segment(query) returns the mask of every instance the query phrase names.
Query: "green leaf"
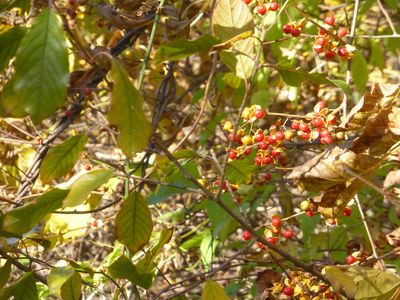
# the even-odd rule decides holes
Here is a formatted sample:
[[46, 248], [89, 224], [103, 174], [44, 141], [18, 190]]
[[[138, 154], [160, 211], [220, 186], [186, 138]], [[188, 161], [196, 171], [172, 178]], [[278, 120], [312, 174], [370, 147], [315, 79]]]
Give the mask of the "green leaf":
[[132, 282], [133, 284], [138, 285], [146, 289], [150, 288], [153, 278], [153, 272], [140, 273], [134, 264], [125, 256], [120, 256], [117, 260], [110, 265], [108, 269], [112, 277], [116, 279], [126, 279]]
[[189, 56], [195, 53], [209, 51], [213, 45], [218, 44], [219, 40], [212, 36], [207, 34], [202, 36], [196, 40], [178, 39], [166, 44], [159, 47], [155, 55], [154, 59], [156, 64], [166, 61], [176, 61]]
[[47, 279], [49, 288], [52, 294], [62, 298], [64, 300], [79, 300], [81, 292], [82, 280], [80, 274], [71, 267], [67, 266], [68, 267], [56, 267], [51, 270], [49, 274]]
[[28, 0], [0, 0], [0, 11], [7, 10], [9, 10], [16, 7], [20, 8], [24, 11], [26, 11], [29, 9], [30, 5], [30, 1]]
[[216, 282], [211, 280], [207, 280], [203, 288], [202, 295], [202, 300], [229, 300], [229, 298], [222, 287]]
[[70, 190], [67, 196], [63, 202], [63, 207], [71, 207], [79, 205], [83, 203], [86, 199], [90, 192], [98, 188], [103, 184], [107, 182], [111, 177], [113, 173], [113, 170], [99, 169], [101, 170], [93, 170], [83, 174], [78, 177], [71, 186]]
[[391, 272], [354, 266], [330, 266], [325, 268], [325, 272], [329, 280], [336, 289], [342, 287], [350, 298], [366, 300], [384, 300], [389, 299], [397, 292], [400, 287], [400, 277], [397, 275]]
[[37, 18], [32, 26], [25, 35], [18, 50], [16, 57], [14, 90], [20, 104], [24, 109], [25, 113], [29, 114], [34, 122], [38, 123], [43, 119], [50, 116], [60, 107], [64, 104], [69, 77], [68, 62], [68, 54], [66, 42], [61, 23], [55, 12], [50, 9], [44, 9]]
[[254, 66], [254, 44], [257, 39], [250, 37], [243, 40], [241, 40], [235, 43], [231, 50], [221, 51], [220, 56], [223, 62], [227, 65], [230, 70], [234, 71], [239, 78], [246, 79], [250, 77]]
[[314, 83], [321, 84], [331, 84], [336, 86], [340, 88], [348, 95], [350, 95], [350, 90], [348, 86], [344, 81], [335, 79], [330, 80], [326, 78], [323, 74], [317, 73], [308, 73], [308, 71], [291, 69], [290, 67], [281, 66], [277, 66], [276, 68], [280, 74], [282, 78], [285, 83], [291, 86], [300, 86], [303, 81], [309, 80]]
[[150, 210], [144, 198], [139, 193], [135, 192], [129, 195], [124, 201], [124, 203], [117, 215], [115, 223], [117, 240], [127, 246], [133, 256], [138, 250], [140, 250], [146, 245], [150, 238], [153, 226]]
[[380, 43], [375, 41], [371, 39], [370, 42], [371, 49], [370, 62], [373, 65], [380, 68], [382, 70], [384, 69], [385, 65], [385, 56], [382, 50], [383, 50], [383, 48], [380, 44]]
[[108, 115], [108, 119], [110, 123], [118, 127], [120, 134], [118, 138], [118, 145], [127, 156], [131, 158], [134, 153], [145, 150], [149, 141], [151, 133], [151, 128], [150, 124], [146, 118], [143, 109], [143, 97], [134, 87], [130, 81], [127, 73], [121, 64], [117, 60], [113, 60], [112, 67], [111, 76], [115, 83], [112, 92], [112, 96], [110, 110]]
[[365, 59], [359, 51], [357, 51], [351, 60], [352, 65], [351, 72], [352, 77], [355, 84], [356, 85], [359, 92], [362, 93], [365, 91], [366, 87], [366, 83], [368, 82], [369, 76], [368, 68], [367, 63]]
[[73, 275], [61, 286], [61, 298], [64, 300], [79, 300], [81, 295], [82, 280], [81, 275], [77, 272], [75, 271]]
[[226, 164], [226, 177], [230, 183], [236, 184], [241, 183], [245, 183], [250, 180], [251, 176], [255, 173], [256, 167], [249, 159], [245, 159], [241, 160], [234, 160]]
[[4, 287], [8, 280], [11, 272], [11, 261], [7, 260], [4, 265], [0, 268], [0, 289]]
[[75, 164], [78, 159], [81, 152], [84, 148], [87, 142], [88, 137], [82, 134], [71, 137], [63, 143], [51, 149], [44, 159], [40, 168], [40, 177], [43, 182], [48, 182], [54, 179], [60, 178], [66, 174], [71, 171]]
[[213, 260], [216, 248], [218, 244], [218, 240], [215, 239], [212, 235], [211, 231], [209, 229], [204, 236], [202, 240], [200, 246], [201, 259], [204, 265], [206, 270], [209, 270]]
[[228, 40], [244, 32], [249, 31], [253, 32], [254, 28], [253, 16], [246, 4], [240, 0], [220, 0], [216, 2], [216, 4], [213, 13], [213, 19], [212, 30], [214, 35], [224, 41]]
[[54, 189], [47, 192], [34, 200], [29, 204], [25, 206], [12, 210], [6, 213], [4, 217], [2, 227], [2, 231], [3, 231], [17, 235], [21, 235], [29, 231], [42, 220], [48, 214], [60, 208], [62, 204], [63, 199], [67, 196], [68, 190]]
[[13, 300], [38, 300], [38, 292], [35, 281], [36, 281], [32, 273], [28, 272], [22, 276], [12, 285], [6, 288], [0, 289], [0, 300], [9, 300], [13, 296]]
[[162, 231], [158, 242], [151, 250], [147, 252], [145, 256], [138, 264], [138, 268], [141, 270], [149, 271], [153, 269], [154, 267], [153, 265], [156, 258], [161, 252], [164, 245], [168, 243], [171, 239], [173, 234], [173, 228], [169, 228]]
[[333, 266], [328, 266], [324, 268], [324, 270], [327, 278], [331, 284], [333, 289], [338, 292], [342, 289], [344, 290], [347, 296], [347, 297], [352, 298], [354, 297], [356, 290], [356, 286], [354, 281], [352, 277], [349, 276], [338, 268]]
[[25, 33], [24, 29], [20, 27], [14, 27], [9, 30], [1, 34], [0, 35], [0, 72], [4, 71], [4, 68], [8, 66], [10, 59], [15, 56], [16, 52]]

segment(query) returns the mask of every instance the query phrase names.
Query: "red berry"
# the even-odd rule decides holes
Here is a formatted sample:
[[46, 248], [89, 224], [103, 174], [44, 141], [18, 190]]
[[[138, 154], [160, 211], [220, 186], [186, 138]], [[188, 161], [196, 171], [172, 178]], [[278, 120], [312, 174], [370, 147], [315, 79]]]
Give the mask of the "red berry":
[[283, 132], [281, 131], [277, 131], [275, 134], [276, 141], [277, 140], [284, 140], [285, 138], [285, 136]]
[[327, 39], [323, 37], [318, 37], [315, 42], [317, 44], [323, 46], [327, 43]]
[[293, 122], [292, 120], [291, 127], [291, 128], [295, 130], [299, 130], [299, 127], [300, 123], [298, 121], [294, 120]]
[[100, 19], [96, 21], [97, 26], [100, 28], [104, 27], [104, 20]]
[[258, 132], [255, 136], [255, 139], [258, 143], [259, 142], [263, 141], [264, 137], [265, 137], [263, 133], [261, 131], [259, 134]]
[[270, 152], [270, 153], [273, 157], [277, 157], [280, 156], [281, 153], [278, 151], [274, 149], [273, 148]]
[[324, 123], [322, 119], [318, 117], [314, 118], [312, 121], [312, 125], [317, 128], [319, 128], [324, 127]]
[[276, 2], [272, 2], [269, 7], [270, 10], [273, 11], [277, 11], [279, 8], [279, 4]]
[[270, 157], [272, 156], [266, 155], [263, 160], [263, 164], [267, 165], [272, 163], [273, 161], [274, 160]]
[[346, 258], [346, 263], [349, 265], [351, 265], [356, 262], [356, 258], [352, 255], [348, 255]]
[[272, 225], [276, 227], [279, 227], [281, 224], [281, 220], [279, 216], [273, 216], [271, 222]]
[[235, 150], [231, 149], [229, 152], [229, 158], [233, 160], [237, 158], [237, 152]]
[[258, 248], [262, 249], [260, 250], [265, 250], [265, 245], [263, 243], [259, 242], [256, 243], [256, 244]]
[[265, 5], [258, 5], [256, 8], [256, 12], [260, 15], [264, 15], [267, 11], [267, 9]]
[[286, 34], [291, 34], [292, 28], [293, 27], [289, 24], [285, 24], [282, 28], [283, 32]]
[[285, 287], [283, 290], [283, 294], [285, 294], [287, 296], [292, 296], [294, 293], [294, 289], [290, 287]]
[[327, 33], [326, 29], [321, 27], [319, 30], [319, 35], [325, 35]]
[[343, 27], [341, 28], [339, 28], [337, 32], [339, 37], [345, 37], [348, 33], [348, 32], [347, 28]]
[[300, 131], [300, 137], [305, 140], [309, 140], [310, 138], [310, 132], [308, 132]]
[[342, 57], [346, 57], [348, 56], [348, 52], [346, 48], [344, 47], [342, 47], [338, 49], [338, 55]]
[[349, 217], [352, 213], [352, 209], [349, 207], [345, 207], [343, 210], [342, 214], [344, 215], [342, 216]]
[[256, 109], [254, 113], [255, 117], [258, 119], [264, 118], [266, 114], [264, 110], [262, 109]]
[[264, 180], [267, 181], [268, 181], [272, 179], [272, 177], [271, 173], [265, 173], [264, 176]]
[[243, 0], [243, 2], [247, 5], [252, 1], [250, 0]]
[[291, 33], [292, 37], [296, 37], [300, 36], [301, 32], [300, 29], [296, 28], [292, 28], [291, 31]]
[[249, 148], [245, 150], [244, 153], [246, 155], [250, 155], [252, 151], [252, 150], [253, 149]]
[[305, 132], [309, 132], [310, 128], [309, 130], [309, 127], [307, 123], [303, 123], [303, 122], [299, 124], [299, 130]]
[[72, 110], [68, 109], [67, 110], [66, 109], [64, 113], [65, 115], [65, 116], [69, 118], [69, 116], [70, 118], [73, 114]]
[[334, 58], [335, 54], [333, 51], [328, 50], [328, 51], [325, 52], [325, 58], [328, 60], [330, 60]]
[[293, 231], [289, 229], [288, 229], [283, 232], [283, 236], [287, 239], [291, 239], [293, 236]]
[[273, 237], [268, 237], [267, 240], [270, 244], [276, 244], [278, 242], [277, 238]]
[[91, 166], [89, 165], [85, 165], [85, 167], [84, 167], [86, 171], [87, 171], [91, 170]]
[[334, 25], [335, 21], [335, 20], [334, 16], [327, 16], [324, 20], [325, 24], [332, 26]]
[[314, 44], [313, 49], [316, 53], [322, 53], [323, 51], [323, 46], [319, 45], [315, 45]]
[[279, 162], [282, 166], [286, 166], [287, 164], [287, 162], [286, 157], [285, 157], [281, 155], [277, 157], [277, 158]]
[[254, 161], [255, 165], [260, 166], [262, 165], [263, 161], [263, 160], [262, 156], [259, 155], [255, 157]]
[[313, 217], [314, 214], [313, 211], [309, 210], [311, 211], [307, 211], [306, 214], [308, 217]]
[[331, 136], [324, 136], [326, 137], [322, 137], [320, 141], [321, 141], [322, 144], [330, 144], [334, 141], [333, 140]]
[[269, 145], [268, 142], [263, 141], [259, 143], [259, 145], [260, 149], [264, 150], [268, 149]]
[[250, 240], [252, 236], [251, 232], [247, 231], [249, 230], [244, 230], [246, 231], [243, 231], [242, 235], [243, 239], [247, 241], [248, 240]]
[[337, 122], [337, 120], [335, 116], [333, 116], [333, 117], [329, 119], [328, 123], [331, 125], [335, 125]]
[[274, 144], [276, 141], [276, 137], [274, 136], [269, 135], [268, 137], [267, 135], [267, 140], [269, 144]]
[[71, 6], [75, 4], [76, 2], [76, 0], [70, 0], [68, 1]]
[[92, 94], [92, 89], [87, 87], [87, 88], [84, 89], [84, 94], [88, 96]]

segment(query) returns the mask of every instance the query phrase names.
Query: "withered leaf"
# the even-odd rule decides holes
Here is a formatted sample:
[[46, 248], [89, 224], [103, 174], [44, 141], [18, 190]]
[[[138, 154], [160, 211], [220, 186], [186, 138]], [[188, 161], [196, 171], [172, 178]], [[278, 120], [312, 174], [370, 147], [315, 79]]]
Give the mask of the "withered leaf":
[[272, 269], [267, 269], [257, 274], [256, 285], [258, 299], [268, 299], [265, 297], [269, 294], [267, 290], [268, 289], [272, 287], [274, 282], [279, 282], [281, 279], [281, 274]]
[[387, 239], [389, 244], [393, 247], [396, 248], [396, 247], [400, 247], [400, 227], [390, 233], [386, 235], [386, 239]]

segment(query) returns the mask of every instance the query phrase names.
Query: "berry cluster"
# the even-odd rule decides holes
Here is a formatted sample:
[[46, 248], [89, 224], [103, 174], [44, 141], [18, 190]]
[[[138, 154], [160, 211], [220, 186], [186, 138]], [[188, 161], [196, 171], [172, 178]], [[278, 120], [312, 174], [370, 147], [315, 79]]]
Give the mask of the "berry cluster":
[[289, 34], [293, 37], [297, 37], [300, 36], [301, 32], [304, 27], [306, 23], [306, 21], [304, 18], [299, 20], [285, 24], [282, 28], [282, 29], [285, 34]]
[[226, 180], [220, 181], [222, 180], [218, 179], [214, 182], [214, 186], [217, 188], [219, 188], [220, 185], [222, 189], [222, 191], [228, 192], [230, 189], [232, 192], [236, 192], [238, 188], [238, 186], [233, 184], [228, 184]]
[[[253, 12], [261, 16], [263, 16], [269, 11], [276, 11], [279, 9], [279, 5], [278, 2], [274, 1], [264, 2], [266, 1], [256, 1], [255, 6]], [[253, 0], [243, 0], [243, 1], [246, 5], [250, 5], [252, 1]]]
[[[230, 160], [234, 160], [251, 154], [253, 150], [257, 150], [254, 159], [255, 166], [277, 165], [286, 166], [286, 157], [283, 155], [285, 150], [284, 141], [294, 141], [297, 137], [303, 140], [311, 141], [318, 140], [323, 144], [331, 144], [335, 138], [339, 140], [344, 138], [343, 133], [339, 132], [333, 136], [332, 133], [336, 124], [337, 120], [334, 114], [325, 107], [325, 103], [321, 100], [314, 108], [314, 112], [309, 114], [302, 120], [292, 120], [290, 129], [286, 128], [280, 119], [277, 121], [266, 130], [254, 127], [254, 122], [265, 118], [267, 114], [265, 110], [258, 105], [245, 108], [241, 116], [243, 121], [242, 126], [234, 134], [233, 125], [230, 121], [224, 123], [223, 129], [228, 132], [228, 139], [233, 142], [234, 148], [229, 149], [228, 154]], [[266, 182], [271, 179], [271, 175], [266, 172], [265, 177]]]
[[[276, 298], [283, 299], [289, 299], [286, 297], [293, 297], [293, 296], [297, 299], [309, 299], [308, 291], [320, 294], [314, 299], [341, 299], [340, 294], [334, 292], [332, 288], [326, 285], [315, 277], [308, 273], [300, 271], [291, 271], [288, 276], [283, 278], [280, 282], [274, 282], [271, 291], [273, 295], [277, 295]], [[281, 294], [282, 298], [278, 295]]]
[[327, 28], [321, 27], [319, 31], [319, 35], [315, 38], [315, 42], [313, 48], [314, 52], [318, 53], [324, 53], [325, 58], [329, 60], [333, 59], [337, 55], [342, 58], [346, 59], [350, 59], [353, 55], [355, 49], [352, 45], [348, 45], [340, 38], [344, 38], [348, 33], [347, 27], [339, 27], [335, 26], [335, 20], [334, 16], [328, 16], [324, 19], [324, 23], [330, 27]]
[[[276, 215], [274, 215], [271, 219], [271, 224], [264, 230], [264, 234], [268, 242], [272, 244], [277, 244], [279, 241], [279, 234], [283, 234], [281, 235], [288, 240], [292, 239], [294, 235], [293, 231], [290, 229], [286, 229], [282, 231], [281, 224], [282, 224], [280, 216]], [[246, 230], [242, 232], [242, 238], [246, 241], [250, 240], [252, 236], [251, 232], [250, 232]], [[255, 243], [261, 250], [265, 250], [265, 245], [260, 242]]]

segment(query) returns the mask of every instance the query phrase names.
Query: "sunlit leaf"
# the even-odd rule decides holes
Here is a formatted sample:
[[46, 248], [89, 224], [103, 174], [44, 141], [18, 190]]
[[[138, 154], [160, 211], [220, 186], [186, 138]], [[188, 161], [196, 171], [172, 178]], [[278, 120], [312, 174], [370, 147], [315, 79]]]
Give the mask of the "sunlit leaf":
[[145, 246], [149, 240], [153, 228], [153, 224], [150, 211], [144, 198], [138, 193], [134, 192], [125, 199], [122, 207], [118, 213], [115, 222], [117, 239], [130, 249], [132, 255]]
[[86, 199], [90, 192], [100, 187], [101, 185], [106, 183], [111, 177], [114, 171], [112, 170], [99, 169], [101, 170], [93, 170], [83, 174], [78, 177], [71, 186], [69, 192], [67, 196], [63, 202], [63, 207], [71, 207], [76, 206], [83, 203]]
[[10, 299], [17, 300], [35, 300], [39, 299], [38, 296], [38, 291], [35, 283], [36, 281], [32, 273], [28, 272], [22, 276], [12, 285], [7, 287], [0, 290], [0, 300], [6, 300]]
[[73, 268], [68, 266], [69, 267], [56, 267], [51, 270], [48, 276], [48, 285], [52, 294], [60, 297], [65, 300], [76, 300], [80, 299], [81, 290], [82, 282], [81, 277], [78, 272], [76, 272]]
[[229, 298], [222, 287], [216, 282], [211, 280], [207, 280], [203, 288], [202, 295], [202, 300], [229, 300]]
[[18, 50], [16, 57], [14, 90], [20, 104], [24, 109], [25, 113], [29, 114], [34, 122], [38, 123], [43, 119], [53, 114], [58, 108], [62, 106], [65, 100], [69, 72], [68, 67], [68, 55], [66, 42], [60, 20], [52, 9], [44, 9], [36, 19], [33, 25], [26, 33]]
[[246, 183], [251, 177], [254, 173], [256, 169], [256, 167], [249, 160], [245, 159], [246, 160], [234, 160], [228, 163], [227, 163], [225, 171], [226, 171], [225, 175], [229, 182], [234, 184], [241, 183]]
[[32, 201], [31, 203], [22, 207], [12, 210], [5, 214], [3, 221], [2, 230], [3, 231], [17, 235], [22, 235], [30, 230], [42, 220], [48, 214], [60, 208], [63, 200], [66, 196], [69, 190], [53, 189]]
[[44, 159], [41, 165], [40, 170], [40, 177], [42, 181], [47, 182], [59, 178], [72, 170], [73, 167], [78, 159], [81, 152], [84, 148], [88, 138], [86, 135], [80, 134], [82, 135], [77, 135], [70, 138], [61, 144], [51, 149]]
[[155, 55], [155, 63], [160, 63], [164, 61], [176, 61], [189, 56], [195, 53], [201, 52], [208, 51], [211, 47], [220, 41], [214, 37], [210, 35], [202, 35], [199, 39], [195, 40], [179, 39], [168, 43], [159, 47]]
[[212, 28], [214, 35], [224, 41], [228, 40], [236, 36], [241, 33], [248, 31], [253, 32], [254, 27], [253, 16], [250, 11], [247, 5], [243, 1], [239, 0], [220, 0], [216, 2], [215, 7], [213, 11], [213, 24]]
[[134, 87], [131, 82], [126, 71], [120, 63], [114, 60], [112, 66], [111, 76], [115, 83], [112, 92], [112, 98], [108, 119], [110, 123], [118, 127], [120, 134], [118, 138], [118, 144], [123, 151], [128, 157], [132, 157], [133, 153], [144, 151], [149, 141], [151, 130], [150, 124], [146, 118], [143, 108], [143, 97]]

